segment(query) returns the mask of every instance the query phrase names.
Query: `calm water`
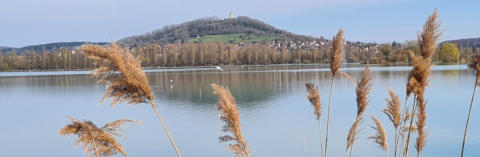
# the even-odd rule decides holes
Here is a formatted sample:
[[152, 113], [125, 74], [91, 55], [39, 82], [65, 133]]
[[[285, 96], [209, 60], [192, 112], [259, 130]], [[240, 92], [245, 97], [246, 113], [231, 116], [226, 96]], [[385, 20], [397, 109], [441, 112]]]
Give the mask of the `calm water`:
[[[253, 156], [264, 157], [276, 156], [281, 157], [301, 156], [305, 145], [305, 156], [320, 156], [319, 129], [313, 113], [313, 108], [305, 98], [305, 82], [312, 82], [319, 85], [325, 112], [328, 99], [330, 73], [328, 67], [317, 65], [304, 66], [266, 66], [242, 68], [226, 68], [223, 73], [210, 68], [148, 70], [147, 74], [156, 97], [156, 102], [183, 156], [188, 157], [215, 157], [234, 156], [223, 148], [226, 143], [218, 143], [217, 137], [224, 135], [220, 130], [222, 125], [215, 110], [216, 99], [208, 85], [213, 83], [229, 86], [239, 105], [243, 132]], [[20, 72], [0, 73], [0, 151], [1, 156], [30, 157], [34, 156], [63, 157], [78, 157], [83, 156], [81, 147], [73, 147], [74, 136], [66, 137], [58, 135], [58, 130], [69, 122], [65, 116], [94, 121], [98, 125], [121, 118], [140, 120], [142, 124], [126, 125], [126, 134], [120, 140], [128, 154], [133, 157], [166, 156], [176, 156], [152, 109], [146, 104], [131, 105], [121, 104], [113, 108], [109, 107], [109, 101], [99, 105], [105, 87], [96, 84], [96, 80], [85, 71], [69, 72]], [[429, 157], [446, 156], [458, 156], [460, 150], [465, 120], [474, 80], [474, 73], [464, 65], [454, 66], [435, 66], [431, 82], [426, 95], [428, 102], [427, 110], [428, 116], [427, 125], [430, 135], [423, 156]], [[330, 156], [343, 156], [346, 143], [346, 135], [349, 127], [354, 120], [356, 111], [355, 88], [348, 80], [338, 77], [335, 81], [329, 149]], [[409, 67], [372, 67], [374, 82], [367, 115], [372, 114], [380, 118], [387, 130], [390, 146], [393, 146], [393, 128], [387, 117], [382, 113], [389, 88], [397, 92], [404, 101], [406, 79]], [[365, 137], [375, 132], [369, 127], [373, 123], [367, 116], [361, 127], [362, 131], [354, 149], [355, 156], [384, 156], [383, 151]], [[480, 109], [478, 102], [474, 108], [466, 151], [466, 156], [480, 156]], [[352, 66], [341, 69], [356, 78], [360, 78], [361, 67]]]

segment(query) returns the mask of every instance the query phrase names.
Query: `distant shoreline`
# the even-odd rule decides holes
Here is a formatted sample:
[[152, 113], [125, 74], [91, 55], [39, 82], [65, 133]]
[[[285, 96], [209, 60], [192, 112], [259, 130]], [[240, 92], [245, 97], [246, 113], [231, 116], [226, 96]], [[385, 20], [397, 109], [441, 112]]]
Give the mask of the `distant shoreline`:
[[[237, 69], [242, 66], [227, 66], [221, 67], [228, 73], [229, 71], [238, 72], [273, 72], [277, 71], [282, 72], [290, 71], [307, 72], [312, 72], [319, 71], [317, 72], [329, 71], [329, 65], [325, 64], [283, 64], [281, 65], [253, 65], [247, 66], [252, 69], [241, 70]], [[38, 76], [61, 75], [90, 75], [92, 70], [88, 69], [84, 69], [82, 70], [61, 70], [25, 71], [18, 71], [0, 72], [0, 77], [30, 76]], [[144, 69], [146, 73], [155, 72], [176, 72], [199, 71], [209, 71], [222, 73], [222, 71], [218, 71], [215, 66], [204, 66], [200, 67], [166, 67], [152, 68], [152, 67]], [[407, 71], [411, 70], [411, 66], [393, 66], [375, 65], [371, 65], [371, 71]], [[468, 66], [465, 64], [458, 64], [454, 65], [434, 65], [431, 70], [459, 70], [468, 69]], [[364, 64], [349, 64], [347, 63], [339, 70], [344, 71], [361, 71]], [[315, 66], [311, 68], [289, 69], [257, 69], [255, 68], [268, 67], [282, 67], [282, 66], [286, 67], [291, 66]]]

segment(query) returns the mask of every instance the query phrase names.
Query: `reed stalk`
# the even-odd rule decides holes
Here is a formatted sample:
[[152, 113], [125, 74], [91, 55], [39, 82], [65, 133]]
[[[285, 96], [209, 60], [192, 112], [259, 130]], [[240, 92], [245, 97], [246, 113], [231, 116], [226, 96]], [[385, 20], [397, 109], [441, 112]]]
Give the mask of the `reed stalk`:
[[168, 137], [171, 143], [174, 148], [175, 152], [176, 152], [177, 156], [181, 157], [181, 155], [171, 135], [168, 128], [167, 128], [166, 124], [163, 119], [159, 113], [158, 109], [157, 108], [156, 103], [155, 105], [152, 101], [151, 103], [151, 106], [155, 112], [155, 113], [160, 121], [164, 129], [164, 130]]
[[362, 78], [357, 82], [356, 93], [357, 111], [355, 120], [351, 127], [347, 136], [347, 143], [346, 150], [347, 152], [350, 148], [350, 156], [352, 155], [353, 147], [354, 144], [358, 137], [359, 129], [361, 123], [363, 119], [363, 116], [368, 106], [369, 100], [368, 95], [370, 94], [371, 90], [372, 83], [371, 83], [373, 78], [372, 77], [369, 69], [369, 65], [367, 65], [362, 73]]
[[107, 88], [102, 99], [102, 101], [109, 97], [113, 98], [111, 105], [113, 107], [117, 104], [124, 102], [131, 104], [145, 103], [149, 103], [155, 112], [163, 127], [178, 157], [182, 157], [164, 121], [159, 114], [157, 107], [154, 103], [154, 96], [145, 73], [141, 67], [138, 59], [133, 56], [130, 51], [122, 48], [113, 42], [111, 46], [103, 47], [96, 45], [85, 45], [79, 48], [90, 57], [96, 59], [95, 63], [98, 68], [93, 71], [93, 75], [100, 78], [99, 83], [105, 84]]
[[[437, 47], [438, 42], [442, 33], [439, 30], [440, 26], [440, 22], [438, 20], [438, 14], [436, 8], [433, 13], [429, 16], [427, 20], [423, 26], [422, 32], [418, 34], [418, 45], [420, 49], [421, 56], [417, 56], [410, 51], [410, 57], [413, 62], [413, 67], [409, 74], [409, 78], [407, 86], [407, 91], [410, 90], [415, 96], [416, 103], [412, 106], [412, 115], [417, 115], [417, 128], [416, 128], [418, 135], [415, 147], [417, 150], [417, 154], [420, 154], [424, 147], [426, 143], [426, 138], [427, 134], [425, 129], [426, 123], [426, 106], [427, 104], [424, 97], [426, 86], [428, 86], [431, 73], [431, 65], [432, 67], [431, 59], [434, 54]], [[408, 152], [411, 129], [413, 125], [413, 116], [410, 122], [406, 144], [405, 153], [405, 157], [408, 157]], [[414, 112], [416, 107], [418, 107], [418, 113]]]
[[466, 122], [464, 134], [463, 139], [461, 153], [461, 157], [465, 156], [464, 155], [464, 150], [466, 139], [469, 123], [472, 109], [473, 104], [476, 91], [476, 87], [478, 82], [478, 76], [475, 81], [477, 83], [475, 83], [471, 100], [469, 108], [469, 110]]
[[100, 157], [99, 151], [98, 151], [95, 140], [94, 139], [93, 137], [91, 140], [91, 141], [93, 144], [96, 156], [96, 157]]
[[473, 56], [472, 63], [468, 66], [471, 68], [475, 70], [476, 72], [476, 76], [475, 83], [473, 87], [473, 92], [470, 104], [467, 118], [465, 127], [463, 139], [462, 143], [461, 156], [462, 157], [464, 156], [464, 150], [466, 139], [469, 123], [472, 109], [475, 95], [476, 91], [476, 87], [479, 86], [480, 70], [480, 55], [475, 55], [477, 56]]
[[398, 129], [400, 126], [402, 121], [401, 113], [401, 109], [400, 102], [398, 97], [393, 91], [389, 89], [388, 92], [390, 96], [390, 99], [386, 99], [387, 104], [385, 109], [383, 111], [388, 117], [395, 129], [395, 140], [394, 157], [398, 156], [397, 155], [398, 146], [399, 136], [399, 129]]
[[342, 64], [343, 57], [343, 41], [344, 43], [343, 34], [343, 30], [340, 29], [336, 35], [333, 39], [331, 56], [330, 57], [330, 67], [332, 74], [332, 76], [330, 86], [330, 91], [328, 104], [326, 132], [325, 139], [325, 146], [324, 157], [327, 157], [328, 145], [328, 138], [330, 122], [331, 106], [331, 102], [333, 90], [333, 87], [334, 79], [338, 71]]
[[[406, 141], [404, 145], [405, 146], [404, 151], [404, 157], [408, 157], [409, 144], [411, 135], [411, 132], [414, 130], [413, 127], [414, 116], [413, 115], [410, 119], [410, 121], [408, 127], [406, 128], [408, 133], [407, 132], [407, 137]], [[416, 112], [416, 105], [417, 107], [416, 100], [416, 96], [414, 96], [414, 98], [412, 110], [410, 113], [412, 114]]]

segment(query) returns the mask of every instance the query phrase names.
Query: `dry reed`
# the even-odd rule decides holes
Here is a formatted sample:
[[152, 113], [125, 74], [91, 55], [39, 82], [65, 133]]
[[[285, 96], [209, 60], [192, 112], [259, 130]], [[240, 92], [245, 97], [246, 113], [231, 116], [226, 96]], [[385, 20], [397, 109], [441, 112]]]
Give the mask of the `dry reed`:
[[108, 123], [99, 129], [95, 124], [90, 121], [81, 121], [70, 117], [66, 117], [71, 120], [71, 123], [60, 129], [59, 134], [62, 135], [77, 135], [78, 137], [74, 144], [82, 146], [85, 153], [89, 156], [111, 156], [120, 153], [124, 156], [128, 156], [127, 155], [122, 146], [116, 141], [115, 137], [120, 137], [123, 130], [121, 128], [124, 124], [128, 122], [133, 123], [139, 123], [137, 121], [126, 119], [117, 120], [113, 122]]
[[357, 82], [356, 93], [357, 111], [356, 118], [354, 122], [351, 127], [347, 136], [347, 145], [346, 150], [347, 152], [349, 148], [352, 153], [353, 146], [357, 138], [359, 130], [359, 126], [363, 118], [363, 116], [365, 112], [369, 102], [368, 95], [370, 94], [371, 90], [372, 83], [372, 78], [371, 73], [369, 69], [369, 66], [367, 65], [362, 73], [362, 78]]
[[373, 139], [375, 143], [379, 145], [380, 147], [381, 148], [386, 151], [386, 156], [388, 156], [388, 145], [386, 132], [381, 122], [375, 116], [371, 115], [371, 117], [375, 124], [376, 125], [371, 127], [376, 131], [376, 134], [370, 136], [369, 139]]
[[470, 65], [469, 63], [469, 67], [476, 71], [476, 77], [472, 96], [470, 104], [467, 118], [465, 127], [463, 139], [462, 143], [461, 156], [462, 157], [464, 156], [464, 150], [466, 139], [469, 123], [471, 115], [472, 108], [477, 86], [480, 86], [479, 77], [480, 79], [480, 55], [476, 55], [472, 57], [472, 61]]
[[332, 47], [332, 51], [330, 57], [330, 67], [333, 77], [335, 77], [337, 73], [339, 68], [341, 67], [343, 59], [343, 45], [344, 41], [343, 36], [344, 32], [340, 29], [336, 35], [333, 39]]
[[351, 82], [356, 86], [357, 86], [357, 82], [348, 74], [344, 72], [340, 72], [344, 77], [346, 79]]
[[241, 131], [240, 117], [235, 99], [231, 94], [228, 88], [223, 87], [215, 84], [211, 84], [212, 89], [214, 94], [219, 98], [217, 106], [218, 113], [221, 115], [220, 120], [226, 122], [222, 129], [223, 132], [231, 132], [233, 136], [227, 135], [219, 137], [219, 141], [222, 142], [234, 141], [237, 142], [233, 144], [229, 144], [226, 148], [230, 151], [234, 153], [239, 156], [245, 156], [249, 157], [250, 153], [247, 146], [247, 141], [243, 137]]
[[344, 32], [340, 29], [336, 35], [333, 39], [332, 47], [332, 51], [330, 55], [330, 67], [332, 74], [330, 90], [328, 107], [327, 112], [327, 122], [326, 129], [325, 142], [325, 146], [324, 157], [327, 157], [328, 143], [328, 137], [330, 122], [331, 102], [332, 97], [333, 87], [334, 78], [342, 64], [343, 58], [343, 46], [344, 40], [343, 36]]
[[350, 149], [350, 157], [352, 156], [352, 154], [353, 146], [355, 142], [358, 139], [359, 127], [360, 124], [362, 120], [363, 122], [363, 117], [357, 117], [356, 119], [350, 128], [347, 137], [347, 145], [345, 151], [346, 154]]
[[399, 132], [398, 128], [399, 128], [402, 121], [401, 112], [402, 112], [401, 109], [399, 97], [393, 91], [389, 89], [388, 92], [390, 96], [390, 99], [385, 99], [387, 103], [386, 107], [383, 111], [388, 117], [389, 119], [392, 123], [395, 129], [395, 140], [394, 157], [398, 156], [397, 155], [398, 146], [399, 138]]
[[[413, 62], [413, 68], [410, 72], [408, 77], [407, 92], [408, 97], [412, 92], [415, 96], [411, 114], [413, 115], [417, 115], [417, 128], [418, 136], [416, 146], [417, 150], [417, 154], [420, 154], [423, 148], [426, 143], [426, 132], [425, 128], [426, 114], [426, 102], [424, 98], [425, 88], [429, 84], [429, 80], [431, 73], [431, 58], [434, 54], [439, 40], [442, 33], [439, 31], [440, 25], [438, 18], [437, 10], [435, 10], [429, 17], [423, 27], [423, 31], [418, 34], [418, 45], [420, 49], [421, 56], [416, 56], [410, 51], [410, 56]], [[404, 156], [408, 157], [409, 142], [411, 134], [411, 130], [413, 123], [414, 118], [412, 117], [410, 121], [407, 138], [405, 146]], [[415, 109], [417, 106], [419, 109], [419, 113], [417, 114]]]
[[96, 45], [85, 45], [81, 47], [81, 50], [86, 53], [89, 57], [97, 59], [95, 64], [99, 66], [93, 71], [93, 75], [99, 77], [100, 79], [99, 83], [106, 84], [107, 88], [105, 91], [102, 101], [109, 97], [113, 98], [111, 105], [112, 107], [119, 103], [126, 102], [130, 104], [145, 103], [153, 102], [154, 96], [145, 74], [142, 69], [139, 62], [131, 53], [112, 42], [112, 46], [103, 47]]
[[426, 121], [426, 102], [422, 100], [423, 101], [419, 101], [419, 106], [417, 116], [417, 123], [416, 121], [417, 129], [417, 137], [418, 135], [416, 142], [415, 147], [417, 151], [417, 156], [420, 157], [420, 153], [421, 153], [426, 144], [426, 139], [428, 135], [428, 134], [425, 129]]
[[388, 117], [389, 119], [392, 123], [395, 128], [398, 128], [401, 122], [401, 108], [399, 98], [397, 94], [391, 90], [389, 88], [388, 92], [390, 96], [390, 99], [385, 99], [387, 103], [386, 107], [383, 111]]
[[81, 50], [86, 53], [90, 57], [96, 59], [97, 68], [93, 71], [93, 75], [99, 77], [100, 79], [99, 83], [105, 84], [107, 88], [105, 91], [102, 101], [109, 97], [113, 98], [111, 105], [113, 107], [119, 103], [125, 102], [130, 104], [145, 103], [150, 103], [152, 108], [160, 121], [178, 157], [181, 157], [180, 153], [164, 121], [160, 115], [154, 101], [154, 95], [149, 85], [146, 75], [140, 65], [140, 63], [129, 51], [122, 48], [113, 42], [111, 46], [102, 47], [97, 45], [85, 45], [81, 47]]
[[307, 91], [307, 98], [314, 108], [314, 113], [318, 122], [320, 132], [320, 145], [322, 154], [323, 156], [323, 149], [322, 134], [321, 130], [322, 130], [320, 118], [321, 118], [321, 106], [322, 108], [321, 98], [319, 94], [318, 87], [316, 87], [311, 83], [307, 83], [305, 84]]
[[321, 114], [321, 109], [322, 105], [321, 102], [321, 98], [319, 94], [318, 87], [316, 87], [312, 84], [310, 83], [306, 83], [307, 93], [307, 98], [314, 108], [314, 114], [316, 115], [316, 119], [319, 120], [320, 120]]
[[368, 96], [370, 94], [371, 90], [372, 83], [372, 77], [369, 68], [368, 64], [365, 68], [365, 69], [362, 74], [362, 78], [358, 81], [356, 90], [356, 94], [357, 98], [356, 97], [357, 107], [357, 117], [358, 117], [362, 116], [368, 106], [369, 101]]

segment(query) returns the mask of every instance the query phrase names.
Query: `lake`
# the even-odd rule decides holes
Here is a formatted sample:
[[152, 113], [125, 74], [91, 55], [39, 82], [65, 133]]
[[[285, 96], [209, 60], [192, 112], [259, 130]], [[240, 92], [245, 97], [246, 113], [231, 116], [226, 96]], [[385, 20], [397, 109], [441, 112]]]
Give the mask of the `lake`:
[[[219, 119], [216, 109], [217, 98], [213, 95], [209, 84], [214, 83], [229, 87], [239, 106], [243, 134], [254, 157], [284, 157], [301, 156], [304, 149], [306, 157], [320, 155], [319, 128], [311, 105], [306, 99], [305, 82], [312, 82], [319, 86], [323, 104], [322, 126], [326, 124], [326, 114], [331, 74], [327, 65], [285, 65], [273, 66], [225, 67], [223, 72], [208, 67], [196, 68], [148, 69], [147, 75], [155, 95], [159, 110], [166, 122], [181, 152], [184, 157], [222, 157], [234, 155], [224, 149], [225, 143], [218, 143], [218, 137], [227, 134], [220, 131], [223, 124]], [[174, 151], [151, 107], [147, 104], [128, 105], [120, 104], [112, 108], [107, 101], [101, 104], [99, 102], [103, 95], [104, 86], [96, 84], [96, 79], [90, 76], [88, 71], [67, 71], [63, 72], [0, 72], [0, 121], [2, 125], [0, 133], [0, 156], [30, 157], [34, 156], [63, 157], [77, 157], [84, 156], [81, 147], [74, 147], [75, 136], [60, 136], [57, 131], [70, 122], [64, 116], [71, 116], [78, 119], [91, 120], [98, 125], [124, 118], [142, 121], [142, 124], [129, 124], [124, 127], [126, 133], [119, 140], [128, 154], [133, 157], [168, 156], [176, 156]], [[427, 128], [429, 132], [428, 141], [423, 153], [423, 157], [459, 156], [467, 112], [475, 78], [473, 70], [468, 70], [466, 65], [433, 66], [431, 84], [426, 90], [427, 108]], [[380, 119], [387, 130], [389, 145], [393, 150], [394, 142], [393, 127], [387, 117], [381, 111], [385, 106], [385, 100], [388, 96], [387, 90], [391, 89], [398, 93], [403, 104], [408, 71], [412, 67], [388, 67], [372, 66], [371, 70], [374, 78], [370, 101], [358, 140], [355, 145], [353, 156], [385, 156], [384, 151], [366, 137], [375, 132], [369, 127], [374, 124], [369, 117], [371, 113]], [[346, 136], [356, 114], [355, 87], [351, 82], [341, 77], [336, 77], [333, 93], [329, 149], [329, 156], [344, 156], [346, 143]], [[465, 156], [480, 156], [480, 102], [477, 96], [472, 115]], [[359, 80], [363, 67], [359, 65], [347, 65], [340, 70]], [[410, 156], [415, 156], [415, 149], [412, 144]], [[412, 137], [415, 142], [416, 135]]]

